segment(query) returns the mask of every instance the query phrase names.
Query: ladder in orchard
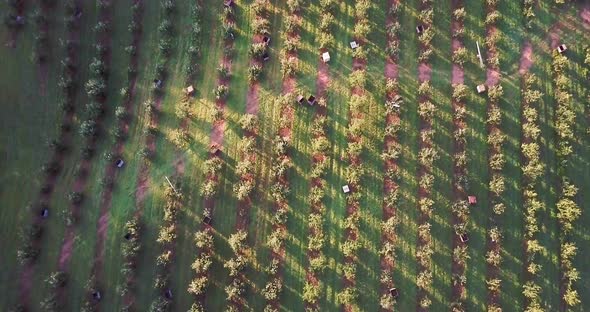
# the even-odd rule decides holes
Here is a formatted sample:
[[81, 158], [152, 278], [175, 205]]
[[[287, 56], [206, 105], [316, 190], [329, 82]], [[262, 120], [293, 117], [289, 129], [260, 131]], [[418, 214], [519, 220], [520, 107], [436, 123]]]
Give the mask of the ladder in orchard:
[[476, 42], [478, 53], [478, 57], [480, 61], [480, 64], [482, 68], [485, 67], [482, 56], [480, 48], [479, 43], [477, 40]]

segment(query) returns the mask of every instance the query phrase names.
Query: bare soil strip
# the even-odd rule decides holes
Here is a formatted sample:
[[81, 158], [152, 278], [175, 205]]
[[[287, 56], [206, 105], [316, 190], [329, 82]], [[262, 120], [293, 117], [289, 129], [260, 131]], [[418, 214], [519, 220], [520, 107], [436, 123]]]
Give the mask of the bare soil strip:
[[532, 44], [528, 41], [526, 41], [523, 46], [521, 53], [521, 56], [519, 66], [519, 73], [521, 76], [525, 75], [529, 71], [533, 64], [533, 51]]

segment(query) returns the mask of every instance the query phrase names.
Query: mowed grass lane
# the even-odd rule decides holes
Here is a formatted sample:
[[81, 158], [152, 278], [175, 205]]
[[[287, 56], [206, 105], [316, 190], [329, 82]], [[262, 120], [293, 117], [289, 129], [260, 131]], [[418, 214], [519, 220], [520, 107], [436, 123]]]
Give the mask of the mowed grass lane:
[[[487, 251], [486, 234], [489, 227], [488, 217], [493, 213], [489, 204], [488, 191], [489, 172], [488, 167], [488, 150], [487, 137], [488, 131], [485, 122], [487, 118], [487, 97], [478, 95], [475, 91], [476, 85], [484, 83], [486, 79], [485, 69], [480, 67], [479, 60], [475, 59], [465, 63], [465, 83], [471, 92], [466, 100], [467, 116], [466, 120], [468, 129], [466, 150], [468, 161], [467, 165], [469, 185], [467, 192], [471, 195], [477, 196], [478, 204], [470, 208], [469, 254], [470, 258], [467, 262], [466, 268], [467, 284], [467, 310], [485, 310], [488, 294], [486, 284], [487, 264], [484, 257]], [[482, 49], [482, 53], [485, 62], [486, 52], [483, 46], [486, 34], [484, 22], [486, 14], [485, 1], [463, 1], [466, 12], [464, 45], [473, 54], [477, 54], [476, 40]]]
[[[291, 192], [288, 198], [290, 209], [288, 216], [287, 227], [289, 234], [286, 239], [285, 246], [285, 261], [283, 274], [284, 282], [283, 294], [280, 298], [281, 308], [286, 311], [304, 311], [305, 304], [302, 297], [302, 292], [306, 277], [306, 269], [310, 263], [307, 256], [308, 234], [308, 216], [310, 212], [310, 204], [308, 198], [311, 178], [309, 173], [311, 169], [311, 144], [313, 136], [310, 132], [316, 109], [305, 104], [295, 107], [291, 138], [291, 147], [289, 151], [293, 166], [288, 175]], [[316, 22], [319, 18], [320, 9], [317, 0], [307, 0], [302, 3], [300, 34], [301, 39], [298, 51], [298, 64], [297, 85], [302, 95], [315, 94], [316, 86], [317, 68], [319, 53], [314, 41], [319, 32]]]
[[42, 251], [36, 267], [33, 279], [39, 283], [37, 289], [31, 292], [32, 309], [38, 309], [37, 305], [49, 294], [48, 289], [43, 282], [48, 275], [57, 269], [58, 258], [63, 240], [66, 212], [69, 208], [70, 203], [66, 197], [71, 190], [71, 187], [76, 178], [76, 168], [80, 160], [80, 148], [85, 144], [85, 140], [79, 133], [79, 123], [84, 120], [85, 112], [85, 106], [88, 101], [84, 86], [89, 77], [89, 65], [95, 54], [95, 37], [93, 29], [96, 23], [97, 8], [89, 3], [82, 4], [83, 15], [80, 20], [80, 36], [74, 40], [79, 40], [78, 55], [78, 71], [77, 75], [78, 87], [75, 104], [75, 115], [72, 133], [72, 141], [70, 151], [63, 165], [63, 169], [54, 189], [54, 193], [50, 202], [51, 216], [48, 220], [41, 246]]
[[[236, 37], [232, 61], [231, 79], [229, 87], [229, 95], [226, 102], [225, 113], [225, 125], [223, 153], [224, 165], [220, 173], [219, 191], [216, 197], [215, 206], [213, 213], [215, 234], [214, 239], [214, 257], [210, 275], [211, 283], [208, 289], [205, 304], [207, 310], [222, 311], [226, 305], [226, 294], [224, 289], [228, 282], [228, 272], [223, 266], [224, 262], [232, 257], [233, 253], [226, 242], [229, 236], [235, 232], [235, 225], [237, 213], [237, 201], [233, 189], [238, 179], [235, 173], [235, 167], [240, 157], [238, 150], [238, 144], [242, 137], [242, 131], [239, 123], [239, 119], [245, 111], [246, 105], [246, 95], [248, 87], [247, 71], [250, 57], [248, 53], [252, 37], [250, 26], [250, 1], [241, 0], [236, 2], [234, 6], [236, 13]], [[222, 1], [217, 1], [212, 5], [223, 6]]]
[[400, 116], [401, 120], [400, 143], [402, 152], [399, 161], [400, 182], [399, 186], [400, 194], [399, 208], [395, 210], [401, 220], [397, 230], [398, 240], [397, 259], [394, 266], [393, 279], [395, 284], [402, 294], [397, 300], [395, 308], [400, 311], [412, 311], [416, 309], [417, 299], [416, 279], [417, 275], [417, 264], [415, 255], [417, 243], [417, 230], [418, 212], [416, 199], [418, 190], [417, 177], [417, 165], [419, 121], [417, 112], [418, 100], [416, 93], [418, 86], [418, 52], [419, 44], [415, 28], [418, 22], [417, 17], [420, 0], [403, 1], [399, 14], [401, 27], [400, 35], [399, 74], [400, 95], [404, 98], [404, 105], [401, 110]]
[[380, 267], [381, 231], [384, 174], [383, 163], [380, 155], [383, 150], [384, 139], [385, 115], [384, 71], [386, 55], [385, 51], [386, 41], [385, 27], [386, 21], [386, 15], [390, 6], [390, 1], [378, 1], [373, 3], [368, 12], [371, 30], [363, 47], [367, 52], [368, 58], [366, 69], [366, 93], [369, 100], [363, 117], [366, 125], [363, 134], [363, 144], [364, 150], [361, 156], [363, 161], [364, 176], [360, 183], [363, 191], [360, 207], [359, 241], [361, 245], [358, 255], [356, 286], [359, 296], [357, 305], [366, 311], [379, 311], [380, 283]]
[[[30, 206], [37, 198], [45, 176], [41, 171], [41, 166], [52, 157], [52, 150], [46, 144], [60, 134], [59, 127], [63, 113], [60, 107], [61, 89], [57, 84], [61, 75], [61, 60], [66, 52], [60, 45], [59, 40], [65, 38], [65, 28], [63, 22], [64, 8], [58, 4], [48, 17], [49, 25], [49, 49], [47, 64], [48, 75], [45, 84], [45, 94], [41, 94], [40, 86], [41, 80], [39, 68], [33, 54], [37, 28], [32, 18], [27, 18], [27, 24], [18, 34], [15, 49], [5, 45], [10, 37], [10, 31], [4, 24], [0, 29], [0, 70], [3, 74], [0, 84], [0, 92], [3, 98], [2, 107], [5, 113], [0, 117], [0, 153], [2, 157], [0, 164], [0, 199], [4, 205], [0, 213], [0, 249], [4, 251], [0, 259], [0, 265], [3, 269], [0, 273], [0, 307], [8, 308], [16, 303], [18, 289], [14, 283], [19, 277], [19, 264], [17, 260], [17, 251], [21, 246], [22, 240], [20, 235], [23, 227], [31, 224], [33, 214], [38, 214], [34, 206]], [[5, 12], [9, 10], [8, 3], [2, 2], [0, 6], [0, 11]], [[52, 221], [58, 220], [56, 210], [52, 210]], [[28, 11], [37, 5], [29, 4]]]
[[554, 97], [554, 89], [552, 67], [552, 54], [550, 33], [559, 17], [554, 15], [548, 2], [544, 0], [536, 10], [537, 18], [530, 35], [533, 46], [533, 53], [535, 57], [535, 64], [531, 70], [540, 80], [540, 90], [544, 95], [538, 106], [539, 116], [539, 124], [541, 131], [541, 139], [540, 146], [542, 159], [545, 164], [545, 177], [540, 184], [539, 199], [544, 202], [544, 207], [538, 212], [541, 229], [538, 235], [540, 244], [545, 247], [538, 262], [544, 270], [540, 271], [543, 303], [549, 305], [559, 304], [559, 276], [560, 272], [559, 255], [559, 233], [557, 232], [556, 205], [560, 191], [558, 186], [560, 181], [557, 171], [558, 166], [556, 153], [557, 147], [557, 138], [554, 126], [556, 103]]
[[432, 69], [432, 76], [431, 83], [433, 90], [432, 102], [436, 108], [432, 122], [432, 127], [436, 131], [433, 138], [433, 148], [438, 152], [439, 158], [434, 164], [432, 172], [435, 178], [431, 197], [435, 202], [431, 219], [433, 248], [432, 263], [433, 282], [431, 292], [432, 308], [436, 311], [441, 307], [449, 307], [452, 289], [451, 272], [454, 233], [453, 228], [453, 216], [451, 208], [454, 201], [452, 185], [454, 169], [453, 162], [454, 149], [453, 134], [454, 130], [453, 119], [453, 110], [451, 100], [452, 91], [451, 80], [452, 67], [451, 60], [452, 55], [451, 42], [451, 20], [452, 10], [450, 1], [433, 1], [434, 18], [433, 27], [436, 33], [432, 43], [434, 52], [430, 62]]
[[335, 38], [334, 47], [329, 49], [331, 59], [329, 63], [330, 81], [327, 93], [327, 134], [330, 145], [327, 152], [329, 159], [326, 174], [327, 188], [325, 192], [324, 202], [326, 206], [324, 225], [325, 233], [325, 240], [324, 251], [327, 262], [327, 266], [322, 274], [323, 292], [318, 301], [320, 311], [330, 311], [337, 310], [340, 306], [336, 296], [343, 286], [341, 266], [344, 260], [340, 245], [344, 240], [343, 220], [346, 215], [346, 201], [341, 188], [346, 182], [344, 177], [347, 163], [343, 159], [347, 145], [347, 141], [345, 132], [348, 125], [349, 101], [350, 93], [347, 79], [352, 69], [352, 54], [348, 44], [351, 39], [354, 22], [353, 0], [347, 0], [336, 4], [332, 29]]
[[[523, 27], [524, 23], [521, 3], [505, 1], [499, 1], [498, 10], [503, 17], [497, 23], [498, 30], [502, 37], [498, 45], [498, 52], [500, 56], [500, 69], [502, 73], [501, 85], [504, 91], [504, 96], [500, 99], [499, 106], [502, 112], [501, 131], [507, 137], [502, 149], [506, 162], [502, 173], [505, 178], [505, 189], [502, 199], [506, 207], [504, 214], [497, 219], [501, 220], [499, 225], [503, 232], [504, 237], [501, 248], [503, 260], [499, 277], [503, 282], [501, 287], [500, 304], [506, 309], [523, 305], [522, 287], [524, 279], [524, 247], [523, 243], [524, 231], [524, 216], [527, 210], [523, 205], [523, 188], [524, 184], [522, 172], [523, 158], [521, 151], [522, 133], [521, 118], [522, 114], [521, 77], [519, 73], [520, 58], [524, 38]], [[548, 299], [550, 293], [557, 293], [556, 288], [546, 295]]]

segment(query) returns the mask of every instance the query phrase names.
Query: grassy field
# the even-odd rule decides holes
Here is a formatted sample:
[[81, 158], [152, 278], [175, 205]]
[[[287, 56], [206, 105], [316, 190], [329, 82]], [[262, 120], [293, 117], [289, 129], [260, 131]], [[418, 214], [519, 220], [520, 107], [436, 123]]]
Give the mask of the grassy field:
[[[496, 6], [502, 17], [496, 23], [503, 95], [499, 102], [502, 113], [500, 129], [507, 137], [501, 151], [507, 161], [501, 173], [507, 181], [501, 199], [507, 210], [493, 220], [503, 229], [500, 305], [506, 311], [523, 311], [528, 303], [522, 292], [526, 279], [525, 221], [522, 143], [522, 79], [519, 68], [523, 47], [528, 41], [533, 49], [533, 63], [529, 71], [537, 76], [543, 96], [539, 102], [540, 150], [545, 169], [537, 190], [544, 205], [537, 213], [540, 230], [536, 236], [543, 248], [537, 261], [543, 266], [535, 279], [541, 288], [541, 302], [546, 311], [589, 311], [590, 270], [585, 260], [590, 256], [590, 139], [590, 88], [584, 75], [584, 44], [590, 42], [590, 25], [582, 25], [581, 10], [590, 8], [589, 0], [559, 6], [551, 0], [538, 0], [532, 30], [526, 30], [521, 1], [504, 0]], [[173, 295], [171, 311], [186, 311], [201, 298], [207, 311], [222, 311], [228, 307], [225, 288], [230, 282], [224, 263], [234, 256], [227, 240], [235, 232], [238, 207], [234, 186], [241, 179], [235, 168], [241, 157], [238, 145], [245, 134], [238, 121], [246, 112], [251, 45], [255, 37], [253, 0], [235, 0], [236, 20], [232, 67], [226, 108], [220, 186], [214, 205], [214, 253], [206, 294], [199, 299], [186, 291], [195, 274], [191, 266], [199, 253], [193, 234], [200, 229], [205, 200], [200, 191], [205, 178], [204, 163], [208, 156], [219, 65], [224, 57], [223, 0], [174, 0], [172, 51], [166, 63], [168, 74], [164, 84], [156, 140], [156, 156], [147, 166], [148, 190], [140, 212], [143, 228], [134, 295], [136, 311], [150, 311], [151, 302], [160, 295], [154, 288], [156, 258], [163, 250], [156, 242], [164, 214], [166, 176], [178, 178], [185, 198], [179, 215], [170, 278]], [[63, 21], [66, 11], [62, 0], [49, 10], [47, 77], [33, 58], [37, 28], [32, 18], [40, 3], [27, 1], [25, 25], [16, 32], [14, 48], [4, 44], [14, 36], [11, 28], [0, 26], [0, 91], [4, 112], [0, 118], [0, 237], [0, 311], [8, 311], [20, 301], [18, 282], [25, 267], [18, 262], [17, 252], [23, 245], [22, 231], [32, 223], [44, 177], [41, 166], [53, 156], [48, 142], [59, 137], [59, 127], [63, 114], [59, 106], [62, 93], [59, 85], [68, 31]], [[326, 116], [328, 138], [324, 221], [326, 267], [319, 275], [322, 285], [318, 311], [341, 311], [338, 294], [343, 288], [346, 199], [341, 188], [346, 182], [347, 129], [351, 117], [349, 76], [353, 70], [353, 52], [348, 43], [355, 38], [355, 0], [335, 1]], [[356, 276], [357, 304], [362, 311], [378, 311], [382, 293], [381, 261], [384, 167], [381, 155], [384, 143], [385, 107], [386, 22], [391, 0], [370, 1], [366, 72], [369, 103], [364, 111], [366, 144], [362, 157], [365, 173], [362, 179], [359, 262]], [[159, 1], [143, 1], [142, 30], [138, 43], [138, 74], [131, 104], [132, 114], [122, 156], [127, 165], [117, 173], [110, 206], [103, 267], [99, 282], [102, 292], [101, 311], [120, 311], [125, 303], [117, 288], [124, 282], [121, 270], [124, 261], [121, 251], [126, 222], [139, 212], [135, 196], [142, 167], [148, 116], [144, 103], [153, 98], [153, 81], [162, 58], [159, 26], [166, 14]], [[393, 278], [401, 293], [394, 306], [396, 311], [417, 311], [419, 290], [416, 283], [420, 268], [416, 258], [420, 217], [418, 206], [420, 128], [418, 85], [420, 41], [416, 32], [422, 0], [403, 0], [398, 15], [401, 26], [398, 64], [400, 95], [404, 98], [399, 136], [402, 148], [399, 159], [401, 200], [397, 212], [400, 220]], [[462, 0], [466, 12], [464, 44], [471, 56], [465, 64], [465, 84], [471, 89], [466, 99], [468, 192], [479, 199], [469, 213], [466, 311], [485, 311], [489, 298], [486, 282], [490, 269], [486, 259], [488, 232], [493, 227], [490, 189], [488, 99], [475, 93], [475, 86], [487, 78], [475, 55], [477, 41], [486, 57], [486, 2]], [[243, 274], [247, 282], [244, 311], [263, 311], [267, 303], [263, 290], [271, 276], [267, 271], [270, 261], [269, 235], [273, 229], [273, 142], [280, 127], [281, 112], [277, 102], [283, 91], [281, 50], [287, 43], [285, 35], [289, 2], [285, 0], [269, 0], [270, 58], [265, 64], [259, 84], [259, 121], [254, 168], [256, 186], [251, 197], [247, 245], [254, 253]], [[451, 0], [432, 1], [434, 30], [432, 67], [434, 145], [440, 157], [434, 164], [433, 213], [430, 220], [433, 240], [433, 280], [430, 289], [431, 311], [447, 311], [452, 302], [453, 212], [453, 142]], [[102, 181], [110, 162], [105, 156], [116, 143], [113, 133], [117, 123], [113, 109], [125, 101], [120, 91], [126, 84], [130, 56], [124, 49], [131, 41], [131, 1], [112, 1], [107, 109], [101, 124], [106, 133], [97, 143], [96, 156], [92, 159], [79, 221], [74, 227], [75, 237], [64, 294], [66, 311], [80, 311], [88, 293], [84, 290], [94, 264], [102, 195], [107, 191]], [[83, 13], [80, 22], [78, 89], [76, 94], [72, 141], [54, 185], [37, 261], [32, 267], [33, 288], [27, 305], [31, 311], [45, 311], [39, 303], [53, 292], [43, 281], [58, 268], [58, 258], [66, 230], [65, 216], [85, 140], [78, 132], [85, 117], [84, 107], [90, 100], [83, 87], [92, 75], [89, 65], [97, 55], [95, 26], [99, 17], [98, 1], [80, 1]], [[280, 271], [283, 285], [276, 307], [281, 311], [303, 311], [307, 306], [303, 291], [310, 265], [308, 251], [313, 132], [311, 127], [318, 108], [294, 103], [289, 154], [293, 165], [286, 176], [290, 190], [284, 262]], [[574, 200], [583, 212], [568, 240], [575, 242], [579, 251], [572, 264], [581, 274], [574, 286], [582, 302], [571, 309], [563, 307], [561, 295], [560, 236], [556, 205], [562, 176], [567, 176], [580, 190]], [[556, 121], [556, 89], [552, 71], [552, 40], [568, 44], [568, 69], [575, 112], [573, 152], [564, 172], [558, 172]], [[302, 94], [315, 93], [318, 78], [321, 0], [301, 0], [296, 85]], [[190, 137], [185, 148], [177, 148], [172, 137], [184, 120], [178, 113], [188, 83], [197, 89], [190, 103], [195, 114], [184, 121]], [[196, 22], [190, 8], [201, 5], [201, 52], [195, 60], [190, 58], [190, 33]], [[194, 79], [189, 80], [185, 68], [195, 61], [198, 69]], [[185, 165], [184, 173], [177, 177], [174, 164], [181, 159]], [[0, 12], [10, 11], [8, 2], [1, 2]]]
[[[10, 31], [5, 27], [0, 27], [0, 37], [3, 43], [0, 52], [2, 59], [2, 79], [0, 79], [0, 88], [3, 99], [3, 108], [11, 114], [2, 114], [1, 120], [0, 151], [2, 158], [0, 166], [0, 195], [2, 199], [3, 207], [0, 212], [1, 220], [1, 235], [7, 239], [2, 239], [0, 247], [3, 251], [0, 262], [5, 269], [0, 272], [0, 288], [5, 295], [1, 296], [0, 306], [7, 307], [15, 303], [17, 291], [12, 282], [18, 278], [17, 250], [19, 246], [19, 236], [23, 225], [30, 223], [33, 203], [44, 180], [41, 174], [41, 166], [52, 152], [47, 143], [59, 133], [59, 121], [62, 115], [59, 106], [60, 90], [55, 83], [50, 83], [60, 77], [60, 61], [65, 52], [59, 46], [59, 41], [66, 33], [62, 23], [63, 9], [57, 8], [50, 20], [51, 28], [49, 37], [52, 56], [48, 60], [48, 81], [46, 90], [42, 93], [39, 67], [34, 60], [33, 49], [36, 27], [32, 24], [27, 25], [17, 36], [18, 43], [14, 49], [4, 45], [10, 37]], [[69, 168], [59, 177], [60, 181], [69, 178], [74, 164], [70, 162], [65, 165]], [[0, 10], [8, 10], [8, 3], [1, 3]], [[61, 240], [61, 234], [53, 236], [56, 240]], [[60, 225], [56, 217], [55, 222], [56, 229]]]
[[[399, 74], [400, 94], [408, 105], [404, 106], [401, 113], [401, 123], [400, 140], [402, 151], [399, 162], [401, 176], [400, 189], [402, 196], [399, 207], [400, 225], [398, 231], [400, 245], [397, 254], [397, 264], [394, 268], [394, 279], [397, 285], [409, 285], [404, 288], [404, 295], [398, 299], [398, 309], [402, 310], [415, 309], [417, 290], [415, 284], [417, 273], [417, 264], [415, 260], [415, 254], [417, 242], [417, 222], [418, 212], [416, 208], [417, 181], [418, 122], [417, 107], [417, 96], [415, 91], [418, 87], [417, 68], [418, 43], [415, 31], [402, 31], [400, 37], [400, 46], [404, 47], [404, 53], [400, 53], [399, 62], [400, 70]], [[412, 1], [403, 3], [400, 15], [400, 22], [405, 28], [413, 30], [417, 26], [416, 14], [419, 1]]]
[[433, 122], [433, 127], [436, 132], [434, 146], [437, 150], [446, 152], [438, 153], [440, 157], [434, 168], [435, 184], [432, 196], [435, 202], [436, 210], [432, 220], [432, 231], [434, 239], [434, 247], [436, 251], [433, 257], [434, 267], [433, 271], [434, 277], [432, 301], [434, 306], [449, 306], [451, 296], [451, 264], [452, 248], [449, 244], [452, 239], [452, 216], [450, 207], [452, 203], [452, 186], [453, 172], [448, 169], [453, 167], [453, 137], [452, 108], [450, 94], [452, 94], [451, 83], [451, 57], [452, 53], [451, 44], [451, 2], [435, 2], [434, 7], [435, 13], [434, 26], [437, 31], [433, 44], [436, 50], [432, 63], [432, 83], [437, 112]]

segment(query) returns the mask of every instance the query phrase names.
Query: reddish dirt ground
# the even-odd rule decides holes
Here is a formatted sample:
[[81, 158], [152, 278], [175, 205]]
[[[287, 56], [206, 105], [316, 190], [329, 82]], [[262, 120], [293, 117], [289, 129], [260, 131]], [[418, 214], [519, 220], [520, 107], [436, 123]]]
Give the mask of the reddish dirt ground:
[[[486, 74], [486, 83], [488, 86], [492, 86], [498, 84], [500, 81], [501, 75], [499, 69], [491, 67], [488, 67]], [[499, 31], [497, 29], [493, 24], [491, 27], [490, 25], [487, 32], [488, 36], [492, 36]], [[493, 55], [498, 52], [493, 49], [493, 48], [488, 51], [488, 55]]]
[[[464, 82], [464, 73], [463, 69], [459, 66], [453, 63], [452, 68], [452, 84], [463, 84]], [[452, 39], [452, 50], [454, 51], [462, 47], [463, 46], [460, 40], [456, 39]], [[453, 23], [453, 28], [456, 28], [460, 26], [455, 23]]]
[[140, 174], [138, 178], [138, 185], [136, 188], [135, 195], [137, 203], [138, 202], [143, 202], [147, 194], [148, 188], [148, 183], [147, 178], [144, 173], [143, 177], [141, 173]]
[[432, 70], [429, 64], [424, 63], [420, 63], [418, 69], [418, 78], [420, 83], [431, 79]]
[[388, 78], [397, 78], [398, 76], [398, 68], [396, 63], [389, 61], [386, 63], [385, 72], [385, 76]]
[[66, 230], [64, 237], [64, 242], [60, 251], [58, 266], [58, 270], [64, 270], [67, 266], [71, 257], [71, 254], [73, 249], [75, 237], [74, 230], [70, 225]]
[[464, 82], [464, 73], [463, 69], [459, 66], [455, 64], [453, 64], [452, 67], [452, 84], [463, 84]]
[[251, 85], [250, 86], [247, 93], [246, 109], [246, 113], [249, 114], [257, 115], [259, 108], [259, 83], [255, 83]]
[[561, 30], [559, 29], [559, 25], [555, 25], [557, 26], [552, 27], [549, 33], [550, 45], [551, 49], [555, 49], [561, 44], [560, 40], [561, 34]]
[[223, 146], [223, 142], [225, 126], [225, 122], [223, 119], [222, 121], [216, 122], [213, 126], [210, 134], [210, 138], [211, 144], [216, 144], [220, 146]]
[[[281, 137], [285, 137], [288, 141], [290, 141], [291, 133], [291, 126], [287, 126], [289, 127], [284, 127], [280, 129], [279, 130], [279, 134]], [[288, 117], [286, 118], [290, 121], [289, 124], [291, 125], [294, 118], [294, 110], [291, 108], [289, 108], [284, 111], [283, 112], [284, 115]]]
[[[279, 129], [279, 135], [285, 138], [290, 142], [291, 134], [291, 130], [293, 122], [294, 116], [294, 107], [287, 105], [285, 109], [282, 113], [287, 117], [288, 122], [288, 126]], [[296, 78], [293, 76], [289, 76], [284, 78], [282, 87], [283, 89], [282, 93], [285, 95], [289, 95], [295, 92], [296, 84]], [[289, 59], [296, 64], [298, 63], [298, 56], [297, 52], [290, 52], [288, 55]], [[296, 39], [300, 38], [299, 37], [299, 33], [297, 31], [289, 34], [289, 37]], [[298, 23], [301, 23], [301, 19], [300, 15], [296, 11], [295, 16], [297, 19]]]
[[588, 5], [581, 9], [580, 16], [582, 18], [583, 24], [586, 29], [590, 30], [590, 5]]
[[296, 82], [295, 78], [291, 77], [287, 78], [283, 81], [283, 94], [289, 94], [294, 92], [295, 90]]
[[183, 156], [178, 156], [178, 157], [175, 161], [175, 173], [180, 176], [183, 176], [185, 171], [185, 161]]
[[532, 44], [528, 41], [526, 41], [523, 46], [523, 48], [521, 54], [519, 70], [519, 73], [522, 75], [528, 72], [531, 67], [533, 64], [533, 51]]
[[499, 70], [490, 68], [487, 71], [486, 76], [487, 76], [486, 80], [486, 84], [489, 86], [492, 86], [498, 84], [500, 81], [501, 74], [500, 74]]
[[97, 266], [101, 266], [103, 262], [104, 254], [104, 242], [106, 239], [109, 222], [109, 216], [108, 211], [102, 211], [98, 221], [97, 234], [97, 246], [95, 262]]
[[[463, 47], [463, 46], [462, 42], [458, 39], [457, 38], [453, 38], [452, 41], [452, 50], [454, 51]], [[455, 22], [453, 22], [452, 28], [454, 29], [460, 27], [459, 23]]]
[[316, 90], [318, 97], [322, 97], [325, 93], [330, 83], [329, 71], [329, 67], [327, 63], [321, 62], [319, 62], [318, 67], [318, 74], [316, 82]]
[[366, 65], [366, 62], [360, 59], [356, 58], [354, 59], [353, 60], [353, 67], [352, 65], [353, 70], [363, 69]]
[[[174, 164], [175, 172], [176, 176], [182, 177], [184, 175], [185, 171], [185, 160], [184, 155], [182, 152], [182, 150], [178, 150], [175, 157]], [[188, 120], [189, 119], [185, 118], [180, 122], [180, 127], [183, 131], [187, 131], [188, 125]]]

